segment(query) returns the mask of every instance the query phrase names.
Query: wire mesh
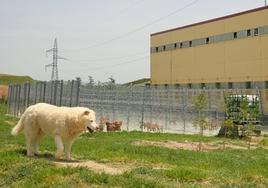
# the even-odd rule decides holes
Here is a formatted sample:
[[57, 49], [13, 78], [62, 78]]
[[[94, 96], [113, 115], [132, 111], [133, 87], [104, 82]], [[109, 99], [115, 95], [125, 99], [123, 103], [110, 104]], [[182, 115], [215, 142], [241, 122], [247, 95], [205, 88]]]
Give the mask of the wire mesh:
[[8, 113], [15, 116], [21, 115], [28, 106], [41, 102], [45, 102], [59, 106], [84, 106], [94, 110], [96, 113], [98, 123], [101, 117], [105, 117], [112, 121], [118, 120], [123, 121], [123, 130], [131, 131], [132, 130], [141, 130], [141, 125], [148, 123], [156, 125], [161, 128], [158, 131], [170, 132], [176, 132], [188, 134], [195, 134], [199, 133], [199, 128], [193, 125], [198, 114], [193, 106], [193, 97], [202, 92], [208, 97], [208, 107], [205, 112], [207, 122], [210, 124], [209, 129], [205, 131], [205, 134], [213, 135], [217, 133], [224, 118], [223, 106], [224, 94], [226, 92], [236, 95], [247, 95], [249, 94], [258, 96], [261, 101], [258, 89], [246, 90], [248, 89], [223, 90], [217, 89], [188, 89], [169, 86], [147, 87], [116, 87], [112, 88], [100, 87], [94, 87], [86, 85], [81, 85], [80, 79], [79, 80], [65, 81], [41, 82], [27, 83], [19, 85], [12, 85], [9, 87], [8, 104]]

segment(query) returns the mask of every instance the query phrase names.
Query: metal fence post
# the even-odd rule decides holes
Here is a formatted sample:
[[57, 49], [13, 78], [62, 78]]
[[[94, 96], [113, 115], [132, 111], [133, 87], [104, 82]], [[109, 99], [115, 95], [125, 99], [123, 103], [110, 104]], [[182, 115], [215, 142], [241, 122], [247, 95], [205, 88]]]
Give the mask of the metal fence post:
[[76, 81], [77, 86], [76, 91], [76, 106], [79, 106], [79, 101], [80, 91], [81, 79], [79, 78], [77, 78]]
[[42, 102], [46, 102], [46, 81], [44, 81], [43, 84], [43, 97]]
[[19, 84], [17, 84], [16, 87], [16, 107], [15, 116], [18, 116], [19, 115], [20, 105], [20, 88], [21, 88]]
[[62, 106], [62, 102], [63, 90], [63, 80], [61, 80], [60, 83], [60, 91], [59, 102], [59, 106]]
[[145, 105], [145, 97], [146, 87], [144, 87], [142, 97], [142, 108], [141, 121], [141, 125], [145, 124], [144, 123], [144, 119]]
[[69, 105], [71, 108], [72, 104], [73, 92], [74, 80], [72, 80], [71, 85], [70, 98], [70, 103]]
[[26, 105], [27, 93], [27, 83], [24, 83], [23, 86], [23, 110], [24, 112], [27, 107]]
[[29, 82], [27, 82], [27, 108], [30, 104], [30, 96], [31, 86]]
[[7, 103], [7, 114], [10, 114], [10, 110], [11, 98], [11, 85], [8, 86], [8, 90]]
[[57, 90], [58, 84], [58, 80], [56, 80], [54, 81], [53, 94], [53, 104], [56, 105], [57, 105]]

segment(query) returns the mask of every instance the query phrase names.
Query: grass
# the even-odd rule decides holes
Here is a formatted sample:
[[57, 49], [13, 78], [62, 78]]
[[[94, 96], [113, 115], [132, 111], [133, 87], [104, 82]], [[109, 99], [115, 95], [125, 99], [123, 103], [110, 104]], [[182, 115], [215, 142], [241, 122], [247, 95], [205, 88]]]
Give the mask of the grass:
[[29, 82], [31, 82], [34, 80], [29, 76], [21, 76], [5, 75], [0, 75], [0, 85], [18, 84]]
[[[138, 140], [166, 141], [170, 140], [177, 141], [199, 141], [198, 136], [171, 134], [160, 134], [136, 132], [110, 132], [112, 133], [100, 132], [91, 134], [87, 133], [80, 136], [74, 144], [72, 152], [73, 157], [80, 160], [92, 160], [102, 163], [117, 165], [128, 166], [132, 168], [123, 174], [119, 175], [100, 174], [83, 167], [72, 168], [68, 167], [57, 167], [53, 162], [43, 158], [30, 158], [25, 156], [25, 140], [23, 134], [13, 138], [10, 134], [11, 129], [16, 123], [18, 119], [0, 113], [0, 186], [11, 187], [88, 187], [268, 187], [268, 154], [267, 150], [260, 148], [253, 150], [233, 150], [229, 149], [224, 151], [201, 152], [163, 148], [154, 146], [141, 146], [133, 145], [132, 142]], [[53, 155], [55, 150], [55, 146], [52, 138], [45, 138], [41, 143], [41, 152], [49, 155]], [[221, 142], [222, 138], [210, 137], [204, 137], [202, 142]], [[233, 143], [241, 144], [240, 141], [232, 140]], [[3, 112], [6, 107], [4, 105], [0, 105]]]

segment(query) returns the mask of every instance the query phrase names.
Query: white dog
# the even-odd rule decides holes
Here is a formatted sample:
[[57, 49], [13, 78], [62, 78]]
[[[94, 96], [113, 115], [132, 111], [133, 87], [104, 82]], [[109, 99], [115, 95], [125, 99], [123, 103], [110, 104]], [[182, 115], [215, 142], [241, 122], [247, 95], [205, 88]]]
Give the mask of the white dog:
[[67, 160], [71, 160], [70, 152], [73, 142], [79, 135], [81, 133], [87, 129], [95, 130], [98, 126], [95, 120], [95, 113], [94, 111], [84, 107], [58, 107], [53, 105], [42, 103], [38, 103], [27, 108], [25, 112], [24, 112], [16, 126], [12, 129], [11, 134], [15, 136], [20, 132], [24, 130], [25, 135], [26, 139], [27, 153], [28, 156], [33, 156], [34, 154], [38, 154], [38, 145], [41, 138], [45, 135], [50, 135], [54, 137], [57, 148], [55, 155], [55, 159], [59, 159], [64, 151], [64, 147], [63, 142], [65, 145], [65, 152]]

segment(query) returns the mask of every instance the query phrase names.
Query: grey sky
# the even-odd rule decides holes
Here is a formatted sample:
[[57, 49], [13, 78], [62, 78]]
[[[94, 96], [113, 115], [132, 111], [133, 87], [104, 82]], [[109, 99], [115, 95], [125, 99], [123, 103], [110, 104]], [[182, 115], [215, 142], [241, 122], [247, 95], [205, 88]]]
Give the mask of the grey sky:
[[77, 0], [0, 0], [0, 73], [7, 73], [21, 75], [27, 75], [39, 80], [49, 80], [51, 75], [51, 68], [46, 73], [44, 66], [52, 62], [52, 55], [46, 57], [45, 51], [53, 47], [53, 41], [56, 36], [58, 40], [59, 55], [68, 58], [70, 61], [59, 60], [59, 78], [66, 80], [81, 77], [84, 82], [87, 81], [87, 76], [91, 75], [95, 80], [106, 81], [112, 74], [117, 82], [122, 83], [146, 77], [150, 77], [150, 61], [149, 57], [150, 39], [150, 34], [156, 32], [218, 17], [259, 7], [264, 6], [264, 0], [199, 0], [193, 5], [167, 18], [160, 21], [155, 24], [117, 40], [101, 45], [94, 46], [119, 36], [126, 34], [169, 14], [174, 11], [185, 6], [195, 0]]

